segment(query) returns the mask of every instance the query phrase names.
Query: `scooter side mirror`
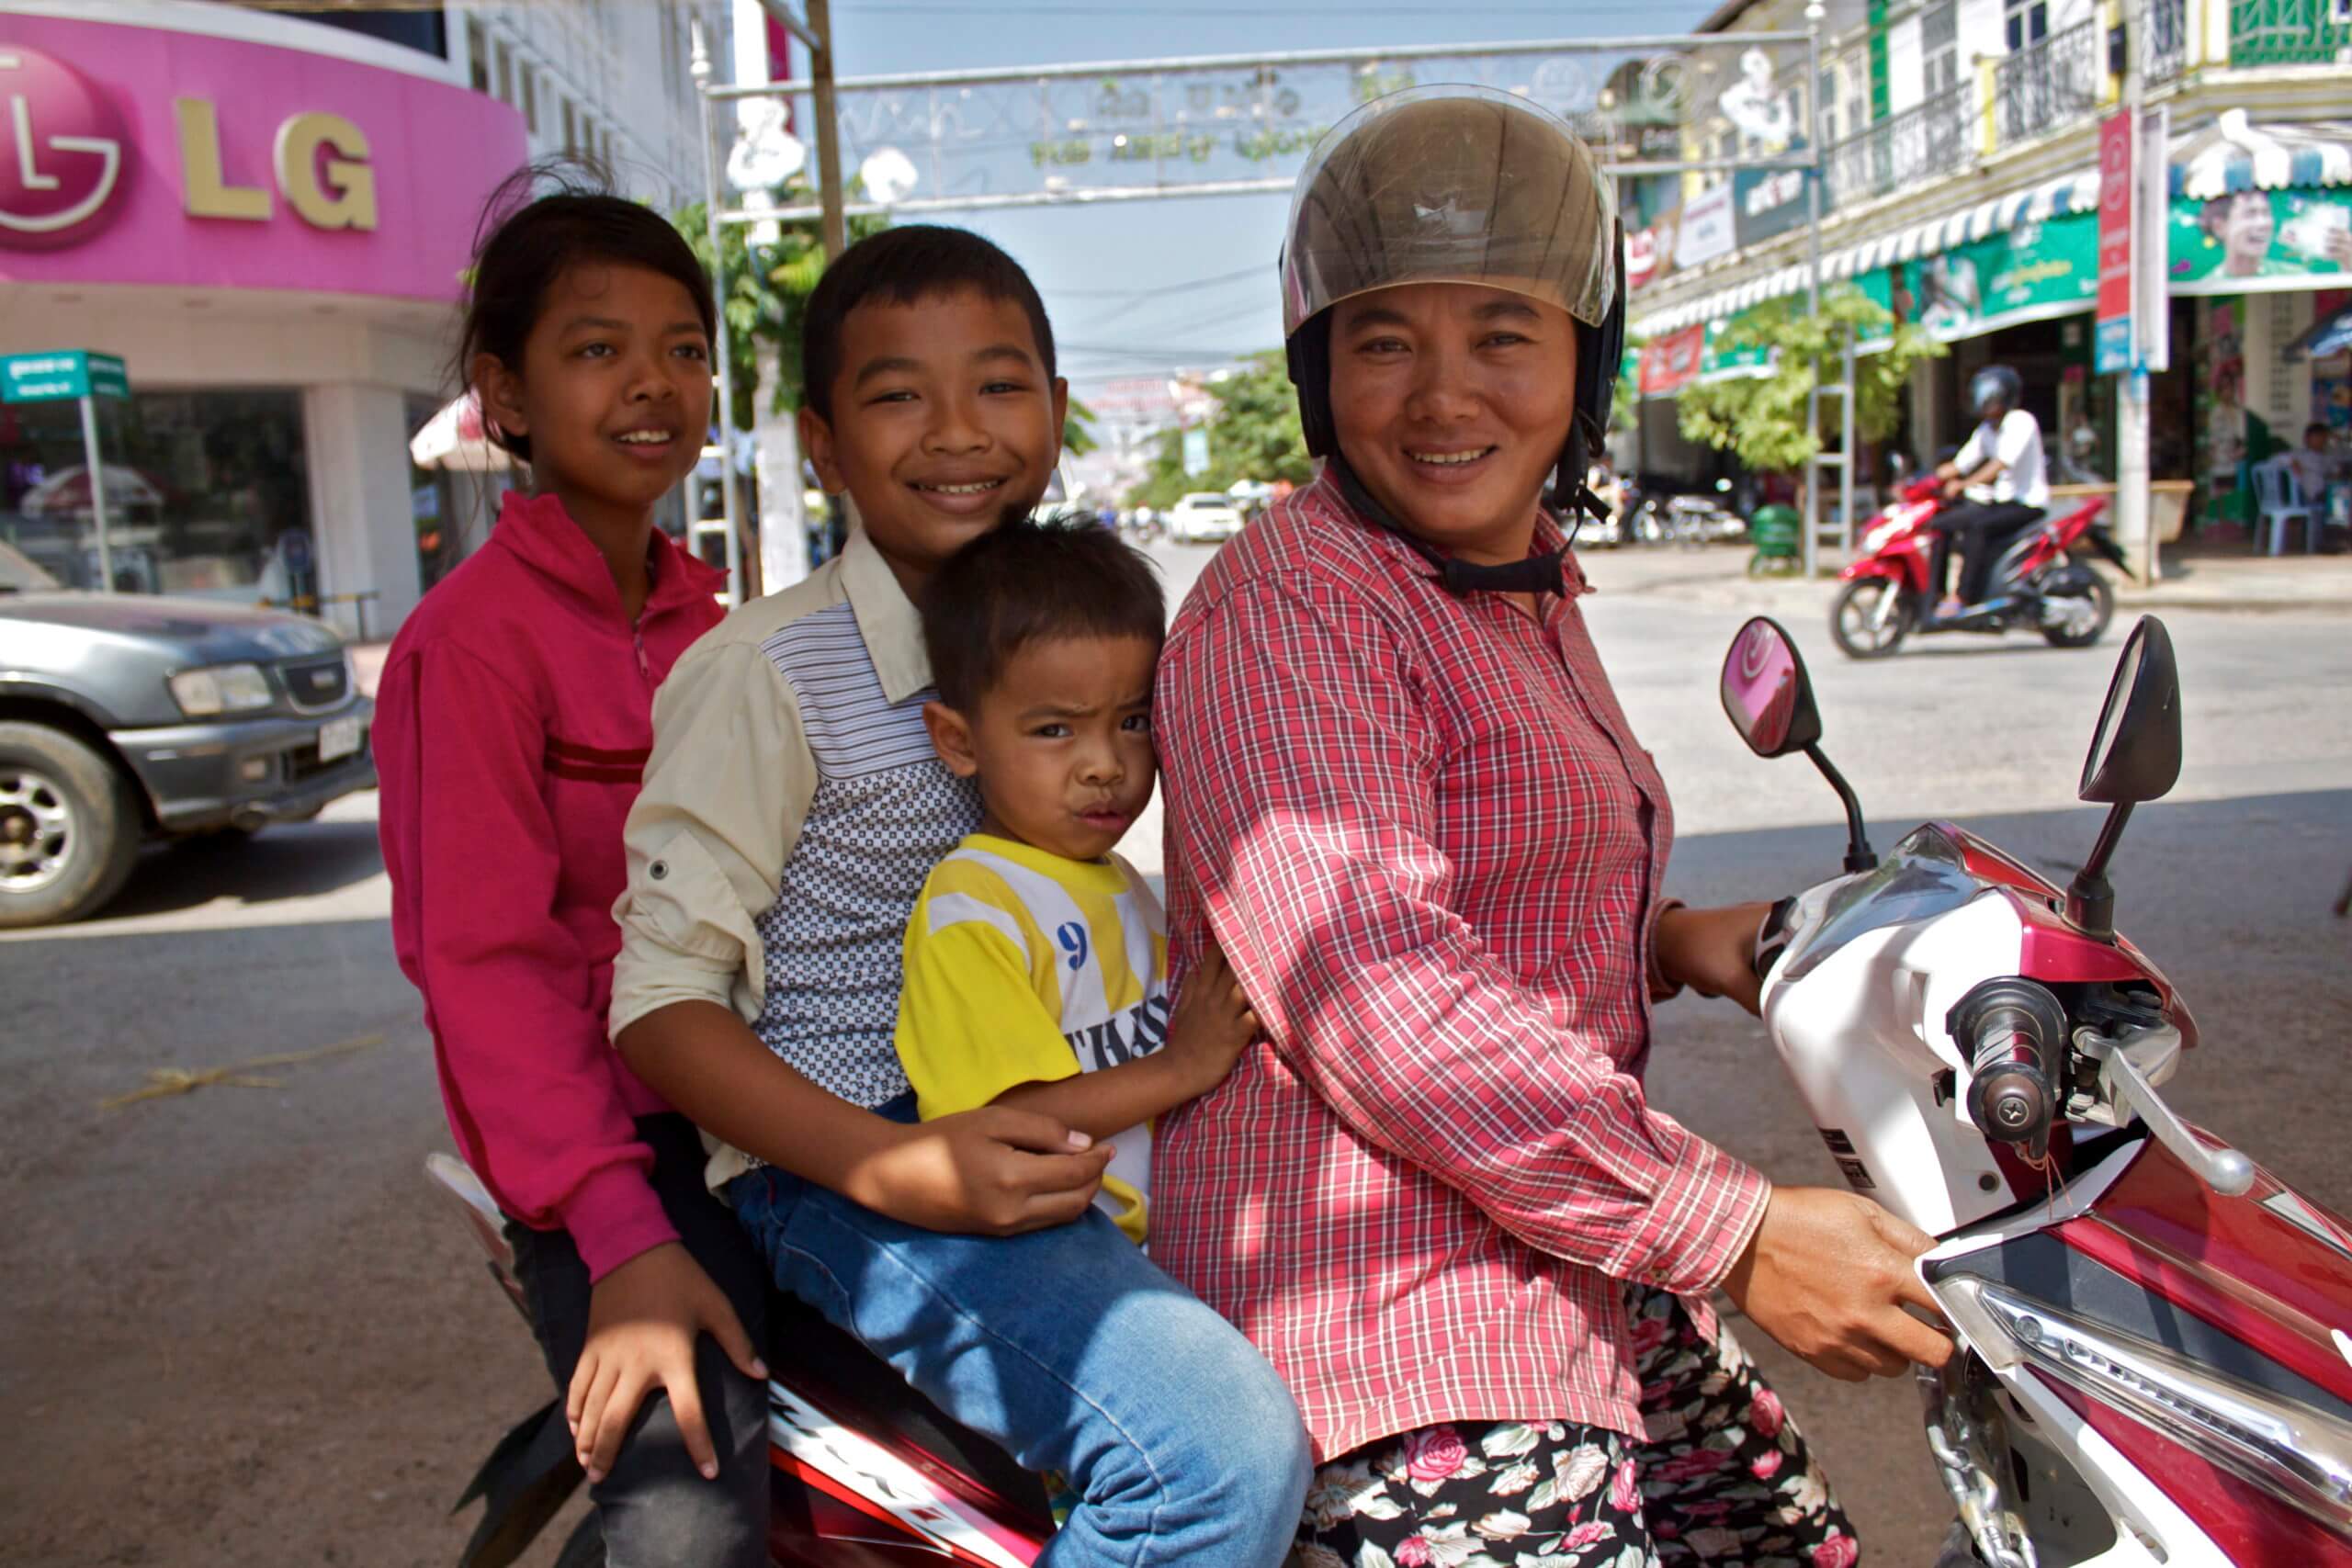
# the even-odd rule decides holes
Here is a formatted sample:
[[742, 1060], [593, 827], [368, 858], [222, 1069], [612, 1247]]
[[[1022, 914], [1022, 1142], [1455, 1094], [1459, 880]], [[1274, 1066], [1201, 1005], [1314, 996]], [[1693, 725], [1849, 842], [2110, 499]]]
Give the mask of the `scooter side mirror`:
[[1821, 725], [1805, 669], [1787, 632], [1768, 616], [1751, 618], [1736, 635], [1727, 652], [1719, 681], [1720, 701], [1732, 725], [1755, 754], [1769, 759], [1805, 750], [1820, 741]]
[[2118, 663], [2080, 780], [2078, 798], [2087, 803], [2137, 804], [2163, 797], [2177, 780], [2182, 752], [2179, 685], [2177, 663], [2167, 630], [2160, 620], [2143, 616], [2128, 638]]
[[2089, 856], [2067, 887], [2065, 919], [2087, 934], [2105, 940], [2113, 932], [2113, 891], [2105, 874], [2134, 806], [2164, 796], [2177, 781], [2181, 759], [2180, 694], [2177, 668], [2167, 629], [2155, 617], [2144, 616], [2133, 629], [2120, 658], [2078, 787], [2078, 799], [2111, 807]]

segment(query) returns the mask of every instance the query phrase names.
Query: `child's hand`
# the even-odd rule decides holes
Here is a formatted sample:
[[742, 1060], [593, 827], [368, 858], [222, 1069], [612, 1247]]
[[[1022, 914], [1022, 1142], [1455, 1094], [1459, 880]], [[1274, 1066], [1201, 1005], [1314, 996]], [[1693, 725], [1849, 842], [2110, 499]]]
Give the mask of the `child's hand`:
[[567, 1414], [580, 1461], [592, 1483], [601, 1481], [615, 1462], [642, 1399], [655, 1387], [667, 1391], [684, 1444], [706, 1478], [717, 1478], [718, 1463], [703, 1409], [695, 1363], [697, 1335], [707, 1331], [745, 1375], [764, 1380], [768, 1374], [729, 1301], [681, 1245], [672, 1241], [641, 1253], [601, 1279], [593, 1288], [586, 1341], [567, 1393]]
[[944, 1233], [1008, 1235], [1067, 1223], [1082, 1214], [1094, 1197], [1114, 1149], [1049, 1116], [1005, 1106], [990, 1106], [899, 1129], [879, 1150], [853, 1168], [841, 1190], [854, 1201], [903, 1223]]
[[1220, 949], [1212, 942], [1182, 987], [1163, 1050], [1190, 1088], [1189, 1099], [1207, 1092], [1224, 1079], [1248, 1044], [1261, 1033], [1261, 1024]]

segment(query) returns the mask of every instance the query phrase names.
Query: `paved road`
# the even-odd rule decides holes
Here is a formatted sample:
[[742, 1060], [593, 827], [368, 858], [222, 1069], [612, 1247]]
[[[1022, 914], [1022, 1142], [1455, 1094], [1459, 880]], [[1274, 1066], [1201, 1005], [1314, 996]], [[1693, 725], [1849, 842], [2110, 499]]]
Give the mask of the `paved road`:
[[[546, 1395], [526, 1333], [481, 1275], [471, 1242], [418, 1177], [424, 1154], [446, 1145], [426, 1042], [390, 955], [370, 796], [236, 850], [154, 852], [106, 919], [0, 942], [10, 1007], [0, 1034], [0, 1269], [10, 1283], [0, 1315], [0, 1563], [450, 1562], [469, 1529], [445, 1513], [502, 1426]], [[2324, 914], [2352, 863], [2352, 621], [2313, 615], [2172, 615], [2186, 683], [2188, 761], [2175, 798], [2138, 815], [2115, 871], [2120, 919], [2194, 1000], [2210, 1043], [2178, 1080], [2181, 1106], [2339, 1210], [2352, 1207], [2334, 1106], [2352, 1010], [2351, 931]], [[2115, 649], [2061, 655], [2023, 640], [1935, 648], [1874, 666], [1842, 661], [1803, 599], [1781, 599], [1820, 685], [1829, 749], [1863, 796], [1881, 848], [1924, 815], [1954, 815], [2044, 864], [2079, 861], [2097, 822], [2070, 795]], [[1673, 784], [1681, 828], [1672, 888], [1693, 900], [1766, 897], [1832, 873], [1839, 845], [1833, 799], [1802, 761], [1758, 762], [1741, 750], [1714, 706], [1714, 660], [1748, 606], [1736, 586], [1669, 581], [1632, 553], [1595, 560], [1590, 617], [1631, 714]], [[1664, 1012], [1653, 1086], [1666, 1107], [1787, 1182], [1836, 1179], [1751, 1020], [1685, 1000]], [[1761, 1352], [1817, 1438], [1881, 1562], [1922, 1562], [1941, 1518], [1905, 1385], [1830, 1385]], [[277, 1088], [226, 1087], [102, 1111], [155, 1067], [206, 1067], [375, 1037], [380, 1044], [266, 1072]], [[1166, 549], [1172, 588], [1186, 587], [1207, 552]], [[1130, 849], [1149, 859], [1148, 823]]]

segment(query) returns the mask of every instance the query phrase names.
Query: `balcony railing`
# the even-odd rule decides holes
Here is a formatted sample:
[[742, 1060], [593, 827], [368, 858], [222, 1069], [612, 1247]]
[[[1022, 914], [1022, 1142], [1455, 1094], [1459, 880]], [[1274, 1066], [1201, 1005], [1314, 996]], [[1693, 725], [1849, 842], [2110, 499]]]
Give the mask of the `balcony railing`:
[[2335, 64], [2352, 59], [2352, 24], [2331, 20], [2331, 0], [2230, 0], [2230, 64], [2234, 67], [2290, 64]]
[[1834, 203], [1847, 205], [1875, 197], [1925, 179], [1962, 170], [1972, 163], [1976, 150], [1977, 96], [1973, 83], [1962, 82], [1939, 92], [1912, 107], [1880, 121], [1827, 149], [1826, 155], [1827, 190]]
[[2148, 0], [2142, 9], [2140, 27], [2141, 64], [2144, 81], [2151, 88], [2169, 85], [2186, 74], [2189, 54], [2189, 22], [2188, 0]]
[[1999, 145], [2007, 146], [2064, 128], [2097, 111], [2105, 72], [2102, 24], [2095, 17], [2050, 35], [1998, 61], [1994, 67], [1994, 113]]

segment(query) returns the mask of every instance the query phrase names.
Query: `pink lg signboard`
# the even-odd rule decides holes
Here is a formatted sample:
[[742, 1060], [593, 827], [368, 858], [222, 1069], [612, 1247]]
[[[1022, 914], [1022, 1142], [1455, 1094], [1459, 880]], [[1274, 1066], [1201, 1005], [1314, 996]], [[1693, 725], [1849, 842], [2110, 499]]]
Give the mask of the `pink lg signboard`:
[[520, 114], [487, 96], [404, 72], [254, 41], [131, 26], [0, 14], [0, 281], [138, 284], [303, 290], [437, 300], [456, 299], [476, 219], [492, 187], [528, 156]]

